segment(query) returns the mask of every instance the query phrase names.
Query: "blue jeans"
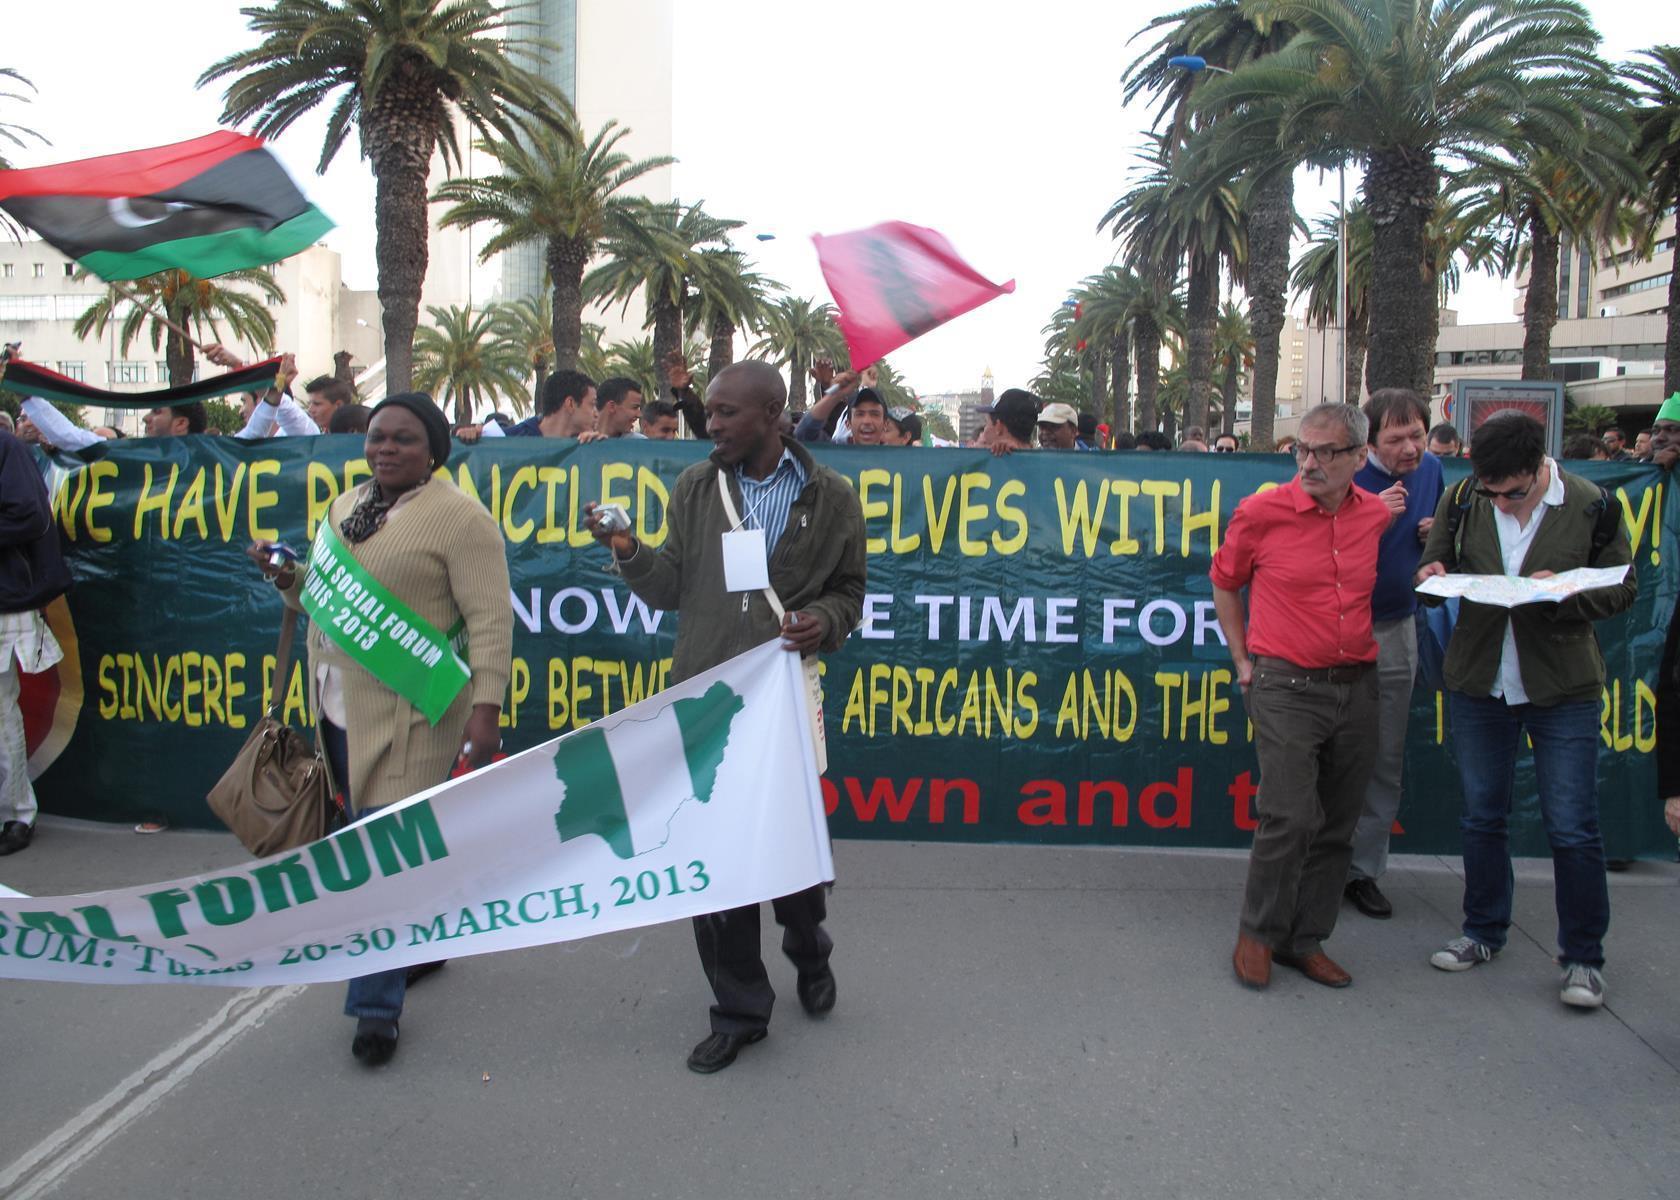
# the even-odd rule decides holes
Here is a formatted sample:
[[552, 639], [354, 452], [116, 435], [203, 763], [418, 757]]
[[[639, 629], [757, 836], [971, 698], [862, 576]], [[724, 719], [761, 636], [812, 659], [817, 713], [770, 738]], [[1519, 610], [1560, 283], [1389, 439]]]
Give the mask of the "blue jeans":
[[1452, 726], [1466, 807], [1461, 822], [1465, 882], [1463, 934], [1496, 950], [1503, 948], [1511, 920], [1514, 881], [1508, 844], [1508, 825], [1520, 735], [1526, 731], [1532, 741], [1542, 819], [1552, 851], [1561, 963], [1603, 967], [1602, 940], [1609, 924], [1609, 896], [1596, 793], [1596, 762], [1600, 737], [1600, 702], [1583, 700], [1547, 707], [1451, 693]]
[[[395, 1021], [400, 1017], [406, 992], [407, 967], [390, 970], [349, 980], [344, 1010], [345, 1015], [358, 1018], [375, 1018]], [[349, 769], [347, 736], [345, 730], [322, 718], [319, 722], [321, 738], [334, 781], [343, 792], [347, 819], [358, 819], [362, 814], [356, 813], [349, 792], [348, 783]]]

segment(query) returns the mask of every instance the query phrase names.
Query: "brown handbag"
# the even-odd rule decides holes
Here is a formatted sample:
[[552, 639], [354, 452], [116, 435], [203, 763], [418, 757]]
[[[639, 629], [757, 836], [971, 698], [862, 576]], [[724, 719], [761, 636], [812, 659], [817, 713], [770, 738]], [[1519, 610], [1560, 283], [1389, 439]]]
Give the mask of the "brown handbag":
[[291, 651], [299, 615], [289, 607], [284, 614], [276, 655], [273, 699], [229, 768], [207, 796], [209, 807], [251, 853], [262, 858], [320, 839], [330, 831], [331, 791], [327, 766], [317, 748], [277, 717], [289, 678]]

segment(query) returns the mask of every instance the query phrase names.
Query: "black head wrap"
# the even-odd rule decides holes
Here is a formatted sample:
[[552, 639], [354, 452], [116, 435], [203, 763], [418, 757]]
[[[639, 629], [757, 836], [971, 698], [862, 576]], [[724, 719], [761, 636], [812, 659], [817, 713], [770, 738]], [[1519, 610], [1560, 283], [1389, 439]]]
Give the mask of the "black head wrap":
[[431, 398], [424, 393], [408, 392], [389, 396], [373, 408], [372, 416], [376, 418], [380, 410], [388, 406], [396, 406], [407, 410], [420, 420], [427, 434], [431, 463], [434, 468], [448, 462], [451, 450], [451, 441], [448, 420]]

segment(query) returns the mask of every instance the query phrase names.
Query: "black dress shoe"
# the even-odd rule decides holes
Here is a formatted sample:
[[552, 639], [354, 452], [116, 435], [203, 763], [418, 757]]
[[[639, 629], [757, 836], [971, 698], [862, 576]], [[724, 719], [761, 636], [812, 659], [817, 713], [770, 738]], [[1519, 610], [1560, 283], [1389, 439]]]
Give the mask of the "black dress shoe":
[[1385, 920], [1393, 915], [1392, 904], [1381, 891], [1374, 880], [1362, 878], [1349, 880], [1344, 889], [1344, 896], [1351, 901], [1360, 912], [1369, 917]]
[[368, 1067], [375, 1067], [385, 1064], [393, 1057], [397, 1047], [399, 1034], [397, 1021], [372, 1018], [360, 1018], [357, 1023], [356, 1032], [352, 1042], [351, 1050], [354, 1057]]
[[832, 970], [825, 966], [820, 973], [800, 977], [797, 983], [797, 994], [804, 1011], [812, 1017], [826, 1016], [834, 1008], [837, 997], [836, 981]]
[[10, 819], [0, 827], [0, 856], [9, 855], [28, 847], [32, 839], [34, 828], [32, 824]]
[[768, 1035], [765, 1029], [742, 1034], [714, 1033], [709, 1035], [692, 1050], [687, 1060], [688, 1069], [699, 1074], [717, 1073], [732, 1064], [743, 1047], [762, 1040]]

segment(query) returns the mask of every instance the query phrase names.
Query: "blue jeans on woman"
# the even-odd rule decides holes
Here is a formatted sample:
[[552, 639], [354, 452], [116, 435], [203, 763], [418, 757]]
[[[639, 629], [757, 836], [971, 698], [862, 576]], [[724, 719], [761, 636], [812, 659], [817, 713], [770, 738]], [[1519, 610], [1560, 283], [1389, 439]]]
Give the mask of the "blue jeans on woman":
[[1452, 726], [1465, 803], [1461, 826], [1465, 880], [1463, 934], [1497, 951], [1504, 947], [1511, 919], [1514, 881], [1508, 842], [1508, 824], [1521, 733], [1526, 732], [1532, 741], [1542, 819], [1552, 851], [1560, 960], [1564, 966], [1581, 964], [1601, 969], [1604, 961], [1602, 940], [1609, 923], [1609, 894], [1596, 795], [1596, 764], [1600, 735], [1600, 702], [1584, 701], [1541, 706], [1453, 692], [1451, 696]]
[[[403, 967], [349, 980], [344, 1011], [345, 1015], [357, 1018], [372, 1018], [396, 1021], [401, 1015], [407, 984], [407, 968]], [[364, 814], [355, 812], [348, 786], [349, 769], [347, 736], [345, 730], [322, 718], [319, 722], [321, 738], [334, 781], [342, 791], [347, 819], [357, 819]]]

